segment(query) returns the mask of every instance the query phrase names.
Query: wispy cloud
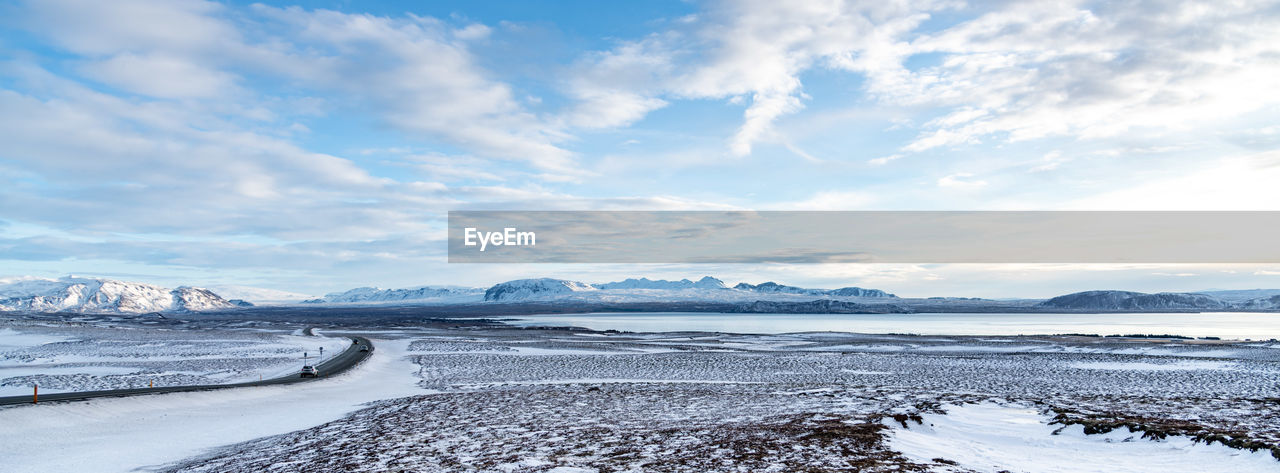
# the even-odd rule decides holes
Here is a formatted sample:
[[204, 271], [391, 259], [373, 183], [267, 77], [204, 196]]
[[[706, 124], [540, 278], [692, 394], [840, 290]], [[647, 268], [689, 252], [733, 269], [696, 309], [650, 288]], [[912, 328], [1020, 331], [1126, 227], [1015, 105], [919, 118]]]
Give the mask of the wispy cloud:
[[659, 32], [588, 59], [584, 67], [593, 76], [609, 79], [626, 72], [631, 81], [591, 80], [576, 84], [578, 90], [593, 90], [607, 84], [619, 98], [617, 108], [633, 111], [626, 117], [637, 120], [643, 107], [632, 106], [637, 97], [666, 97], [690, 99], [723, 99], [748, 104], [737, 132], [727, 140], [729, 151], [738, 156], [750, 154], [753, 144], [767, 137], [778, 118], [804, 109], [801, 74], [815, 67], [853, 61], [853, 57], [884, 43], [890, 36], [912, 28], [927, 17], [921, 13], [929, 4], [918, 7], [889, 4], [842, 2], [796, 4], [762, 1], [712, 3], [708, 12], [667, 31]]
[[[940, 147], [977, 144], [987, 139], [1016, 142], [1058, 136], [1089, 138], [1114, 137], [1138, 128], [1176, 132], [1280, 103], [1280, 96], [1266, 84], [1280, 73], [1280, 65], [1267, 59], [1280, 52], [1280, 22], [1267, 2], [1241, 2], [1211, 7], [1195, 2], [1148, 2], [1103, 5], [1084, 1], [962, 7], [954, 3], [924, 1], [878, 5], [855, 2], [831, 2], [801, 5], [772, 2], [726, 2], [713, 4], [703, 16], [589, 59], [587, 70], [602, 80], [582, 80], [574, 88], [589, 96], [592, 108], [613, 108], [618, 115], [599, 122], [617, 126], [637, 120], [646, 112], [666, 105], [655, 97], [726, 99], [747, 104], [740, 127], [727, 144], [735, 155], [751, 153], [752, 144], [767, 138], [774, 120], [804, 109], [803, 74], [818, 68], [837, 68], [865, 76], [867, 94], [886, 104], [941, 107], [945, 114], [922, 125], [918, 136], [901, 147], [904, 152], [917, 153]], [[976, 17], [935, 31], [921, 26], [934, 14], [958, 10]], [[912, 69], [906, 63], [921, 54], [941, 57], [938, 65]], [[611, 93], [594, 92], [607, 83]], [[632, 80], [612, 80], [624, 74]]]
[[876, 165], [883, 165], [898, 159], [900, 159], [905, 156], [899, 153], [869, 160], [867, 164]]
[[1070, 160], [1069, 158], [1064, 158], [1061, 151], [1055, 150], [1045, 154], [1039, 161], [1037, 164], [1030, 169], [1029, 172], [1044, 172], [1056, 170], [1064, 163]]
[[965, 172], [966, 173], [958, 173], [945, 176], [937, 180], [937, 185], [944, 188], [965, 189], [975, 189], [987, 186], [987, 181], [978, 179], [974, 179], [974, 174]]
[[248, 103], [261, 103], [273, 92], [244, 90], [255, 77], [287, 82], [298, 92], [321, 95], [340, 93], [330, 106], [373, 110], [389, 125], [469, 149], [473, 153], [492, 158], [524, 162], [552, 172], [575, 173], [573, 153], [556, 144], [566, 136], [563, 130], [523, 108], [509, 84], [496, 80], [478, 64], [468, 42], [485, 37], [483, 24], [455, 28], [435, 18], [411, 16], [398, 18], [257, 5], [246, 11], [233, 11], [221, 4], [196, 0], [157, 2], [132, 0], [106, 3], [59, 0], [27, 4], [30, 20], [26, 26], [83, 58], [82, 72], [87, 77], [128, 92], [160, 99], [238, 100]]
[[872, 90], [882, 91], [884, 100], [954, 106], [955, 112], [927, 125], [918, 138], [904, 147], [908, 152], [971, 143], [986, 138], [1019, 141], [1054, 136], [1089, 138], [1112, 137], [1139, 128], [1176, 132], [1280, 103], [1280, 95], [1264, 84], [1280, 72], [1280, 64], [1265, 59], [1278, 53], [1277, 32], [1280, 25], [1269, 2], [1243, 2], [1209, 5], [1196, 2], [1145, 2], [1105, 5], [1082, 2], [1024, 3], [990, 12], [942, 31], [920, 35], [910, 40], [909, 54], [943, 54], [942, 64], [907, 73], [887, 76], [872, 76]]

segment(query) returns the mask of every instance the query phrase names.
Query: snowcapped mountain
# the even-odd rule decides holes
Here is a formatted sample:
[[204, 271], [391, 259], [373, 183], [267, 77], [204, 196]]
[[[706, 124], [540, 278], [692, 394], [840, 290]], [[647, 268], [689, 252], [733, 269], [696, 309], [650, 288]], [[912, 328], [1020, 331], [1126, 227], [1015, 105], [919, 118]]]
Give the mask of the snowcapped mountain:
[[506, 302], [528, 300], [542, 300], [580, 292], [598, 291], [596, 287], [580, 282], [548, 278], [514, 280], [497, 284], [485, 291], [484, 296], [484, 301]]
[[878, 289], [866, 289], [858, 287], [846, 287], [832, 290], [803, 288], [779, 284], [772, 282], [767, 282], [757, 285], [746, 283], [740, 283], [733, 288], [744, 291], [751, 291], [764, 294], [792, 294], [818, 296], [857, 297], [882, 298], [896, 298], [897, 296]]
[[531, 279], [512, 281], [496, 285], [486, 291], [484, 300], [491, 302], [549, 301], [623, 303], [691, 302], [751, 302], [759, 300], [790, 302], [830, 299], [891, 298], [897, 297], [880, 290], [851, 287], [834, 290], [798, 288], [770, 282], [758, 285], [742, 283], [730, 288], [714, 277], [706, 276], [697, 281], [682, 279], [677, 281], [630, 278], [626, 280], [592, 285], [574, 281], [555, 279]]
[[724, 289], [728, 287], [720, 280], [710, 276], [706, 276], [695, 282], [688, 279], [682, 279], [678, 281], [660, 280], [652, 280], [643, 277], [638, 279], [630, 278], [623, 281], [598, 284], [593, 285], [599, 289], [664, 289], [668, 290], [683, 289]]
[[0, 310], [11, 311], [58, 311], [99, 313], [185, 312], [236, 308], [244, 305], [243, 301], [229, 301], [207, 289], [184, 286], [172, 289], [146, 284], [103, 279], [69, 276], [58, 279], [30, 278], [0, 279]]
[[227, 299], [232, 300], [238, 299], [250, 302], [256, 305], [284, 305], [298, 303], [308, 299], [312, 299], [317, 296], [281, 290], [246, 286], [221, 284], [223, 285], [209, 285], [204, 287]]
[[306, 303], [368, 304], [405, 303], [455, 303], [480, 302], [484, 291], [478, 288], [437, 288], [425, 287], [401, 289], [383, 289], [371, 287], [364, 287], [352, 289], [344, 292], [327, 294], [321, 298], [302, 301]]
[[898, 298], [895, 294], [890, 293], [877, 289], [869, 289], [857, 287], [846, 287], [827, 291], [826, 292], [827, 295], [844, 297], [881, 298]]

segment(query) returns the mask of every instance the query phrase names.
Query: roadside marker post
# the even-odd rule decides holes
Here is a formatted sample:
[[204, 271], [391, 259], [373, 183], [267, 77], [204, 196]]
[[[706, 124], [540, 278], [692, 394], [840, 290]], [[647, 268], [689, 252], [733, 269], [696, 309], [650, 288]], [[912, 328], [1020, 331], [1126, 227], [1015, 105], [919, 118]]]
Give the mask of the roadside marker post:
[[38, 385], [33, 385], [33, 404], [38, 404]]

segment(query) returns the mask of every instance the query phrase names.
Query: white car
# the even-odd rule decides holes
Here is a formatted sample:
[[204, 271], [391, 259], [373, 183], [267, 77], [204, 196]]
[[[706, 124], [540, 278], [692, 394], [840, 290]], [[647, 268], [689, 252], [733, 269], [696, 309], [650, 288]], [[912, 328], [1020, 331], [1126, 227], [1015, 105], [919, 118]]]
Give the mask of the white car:
[[308, 365], [304, 365], [301, 371], [300, 377], [318, 377], [318, 370], [314, 366]]

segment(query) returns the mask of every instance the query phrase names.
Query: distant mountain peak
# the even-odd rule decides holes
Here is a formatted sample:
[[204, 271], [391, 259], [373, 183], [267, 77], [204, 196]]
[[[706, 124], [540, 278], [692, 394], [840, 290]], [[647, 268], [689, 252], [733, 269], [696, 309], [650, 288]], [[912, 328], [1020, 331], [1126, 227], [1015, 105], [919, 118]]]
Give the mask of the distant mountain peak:
[[629, 278], [621, 281], [593, 285], [599, 289], [664, 289], [668, 290], [691, 289], [725, 289], [726, 285], [719, 279], [709, 276], [705, 276], [695, 282], [688, 279], [682, 279], [678, 281], [662, 280], [652, 280], [645, 277], [638, 278]]
[[535, 278], [509, 281], [497, 284], [485, 291], [484, 301], [507, 302], [511, 301], [543, 299], [549, 296], [569, 294], [577, 292], [596, 291], [596, 287], [576, 281], [548, 278]]
[[167, 312], [188, 312], [234, 308], [241, 305], [227, 300], [208, 289], [186, 286], [170, 289], [149, 284], [68, 275], [57, 279], [31, 278], [13, 278], [0, 281], [0, 310], [43, 312], [132, 313]]
[[481, 290], [476, 288], [445, 288], [422, 286], [422, 287], [399, 289], [385, 289], [374, 287], [360, 287], [337, 293], [330, 293], [320, 298], [302, 301], [309, 304], [322, 303], [345, 304], [379, 304], [403, 302], [408, 303], [441, 303], [478, 301]]
[[772, 281], [754, 285], [745, 282], [734, 285], [734, 289], [769, 294], [792, 294], [822, 296], [851, 297], [880, 298], [896, 298], [896, 295], [877, 289], [868, 289], [857, 287], [846, 287], [832, 290], [822, 289], [811, 289], [779, 284]]

